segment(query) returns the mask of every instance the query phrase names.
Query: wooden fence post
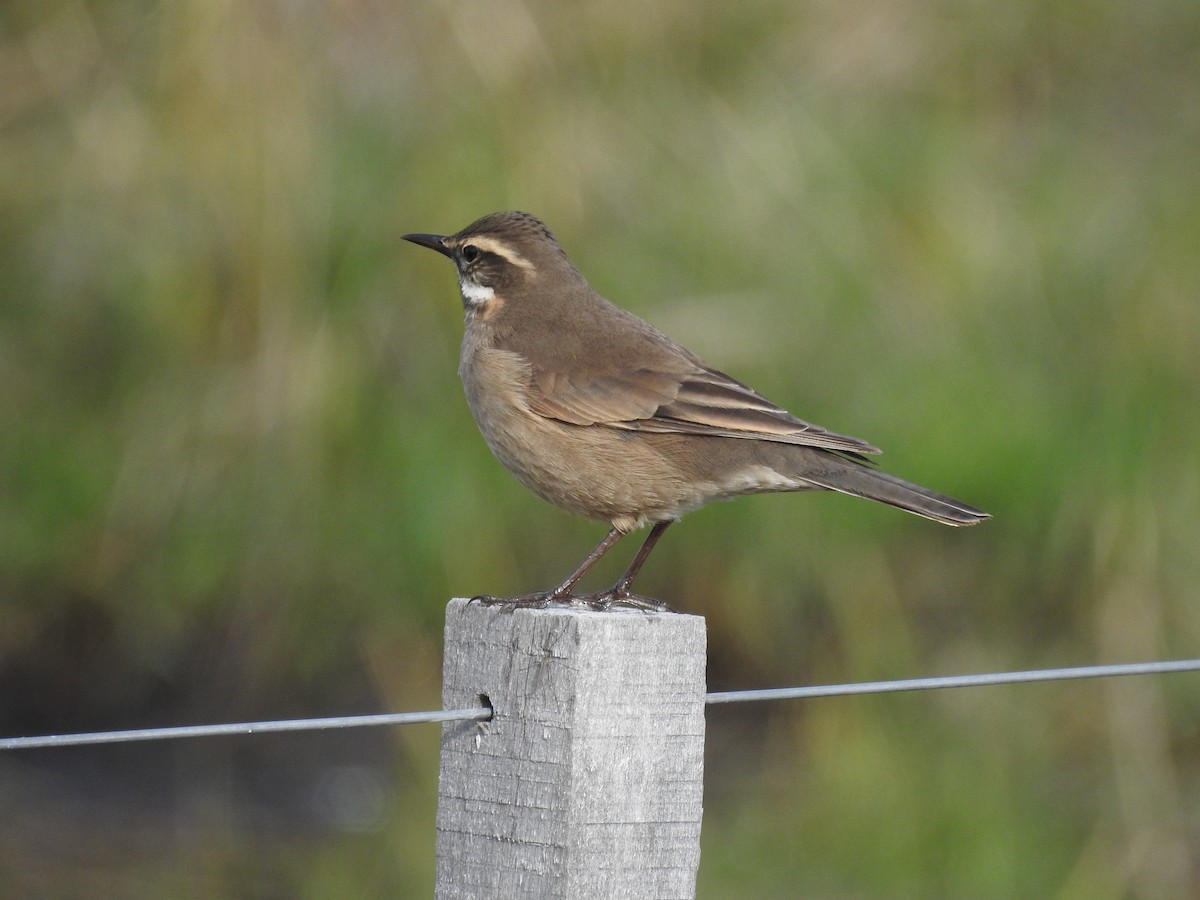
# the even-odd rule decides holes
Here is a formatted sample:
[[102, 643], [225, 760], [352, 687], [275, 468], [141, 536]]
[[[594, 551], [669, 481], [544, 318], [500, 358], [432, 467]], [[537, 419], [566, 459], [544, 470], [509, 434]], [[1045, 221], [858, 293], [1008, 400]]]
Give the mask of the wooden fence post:
[[444, 723], [437, 813], [437, 899], [455, 898], [694, 898], [701, 828], [706, 636], [703, 617], [622, 610], [598, 612], [558, 608], [508, 611], [455, 598], [446, 609], [443, 703], [446, 709], [493, 705], [492, 721]]

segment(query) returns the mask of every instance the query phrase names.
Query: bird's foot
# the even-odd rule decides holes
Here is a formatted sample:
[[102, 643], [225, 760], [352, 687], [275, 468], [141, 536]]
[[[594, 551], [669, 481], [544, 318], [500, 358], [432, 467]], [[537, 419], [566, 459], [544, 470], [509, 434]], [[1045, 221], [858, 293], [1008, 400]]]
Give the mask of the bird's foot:
[[548, 592], [536, 592], [518, 597], [502, 597], [484, 594], [474, 596], [467, 602], [472, 603], [476, 602], [484, 606], [497, 606], [509, 611], [517, 609], [542, 609], [550, 605], [551, 600]]
[[617, 607], [625, 607], [647, 612], [675, 612], [675, 610], [663, 601], [635, 594], [628, 590], [620, 587], [614, 587], [607, 590], [588, 595], [578, 598], [587, 604], [590, 608], [602, 611]]
[[491, 595], [476, 595], [467, 602], [477, 602], [485, 606], [495, 606], [507, 611], [519, 609], [544, 609], [553, 606], [603, 611], [616, 607], [629, 608], [649, 612], [676, 612], [663, 601], [638, 595], [626, 589], [616, 587], [592, 594], [576, 595], [568, 592], [546, 591], [535, 592], [519, 597], [499, 597]]
[[554, 605], [572, 607], [579, 606], [582, 599], [568, 592], [548, 591], [540, 591], [517, 597], [499, 597], [491, 595], [476, 595], [467, 602], [477, 602], [485, 606], [496, 606], [507, 611], [519, 609], [544, 609]]

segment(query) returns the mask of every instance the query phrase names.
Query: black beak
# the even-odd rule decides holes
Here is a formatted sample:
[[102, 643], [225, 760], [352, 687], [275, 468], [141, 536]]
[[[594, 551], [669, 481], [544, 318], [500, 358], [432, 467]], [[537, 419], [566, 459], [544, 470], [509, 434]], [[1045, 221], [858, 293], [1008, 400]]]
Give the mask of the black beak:
[[444, 243], [445, 235], [417, 233], [403, 235], [403, 239], [434, 250], [447, 256], [452, 258], [452, 252]]

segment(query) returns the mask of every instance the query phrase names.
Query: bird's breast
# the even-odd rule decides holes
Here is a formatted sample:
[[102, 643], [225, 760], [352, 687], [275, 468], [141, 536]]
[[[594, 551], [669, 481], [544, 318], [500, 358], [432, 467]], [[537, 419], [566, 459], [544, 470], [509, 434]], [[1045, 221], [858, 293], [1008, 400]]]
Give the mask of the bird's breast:
[[577, 426], [537, 414], [529, 406], [530, 365], [520, 354], [490, 347], [478, 340], [466, 339], [463, 346], [460, 373], [470, 409], [491, 451], [525, 486], [545, 500], [576, 514], [609, 522], [627, 531], [649, 522], [675, 518], [702, 502], [679, 470], [640, 435], [599, 425]]

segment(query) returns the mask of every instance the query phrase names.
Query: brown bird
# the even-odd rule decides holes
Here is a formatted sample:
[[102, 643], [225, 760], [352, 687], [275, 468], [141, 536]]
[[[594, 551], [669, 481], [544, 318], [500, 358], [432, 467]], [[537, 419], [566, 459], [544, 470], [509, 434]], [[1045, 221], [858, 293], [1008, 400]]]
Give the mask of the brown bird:
[[[456, 266], [466, 316], [459, 370], [470, 409], [492, 452], [525, 486], [544, 499], [571, 512], [610, 523], [612, 529], [563, 582], [551, 590], [516, 598], [479, 597], [481, 601], [533, 606], [576, 601], [601, 609], [617, 604], [660, 610], [666, 605], [632, 593], [632, 581], [667, 525], [710, 501], [763, 492], [833, 490], [881, 502], [951, 526], [973, 525], [989, 516], [974, 507], [874, 469], [862, 454], [880, 453], [872, 444], [802, 421], [738, 381], [722, 373], [637, 316], [617, 306], [591, 288], [541, 220], [521, 211], [488, 214], [453, 235], [409, 234], [403, 238], [448, 256]], [[623, 535], [646, 524], [653, 527], [625, 574], [609, 590], [577, 598], [572, 591], [585, 572]]]

